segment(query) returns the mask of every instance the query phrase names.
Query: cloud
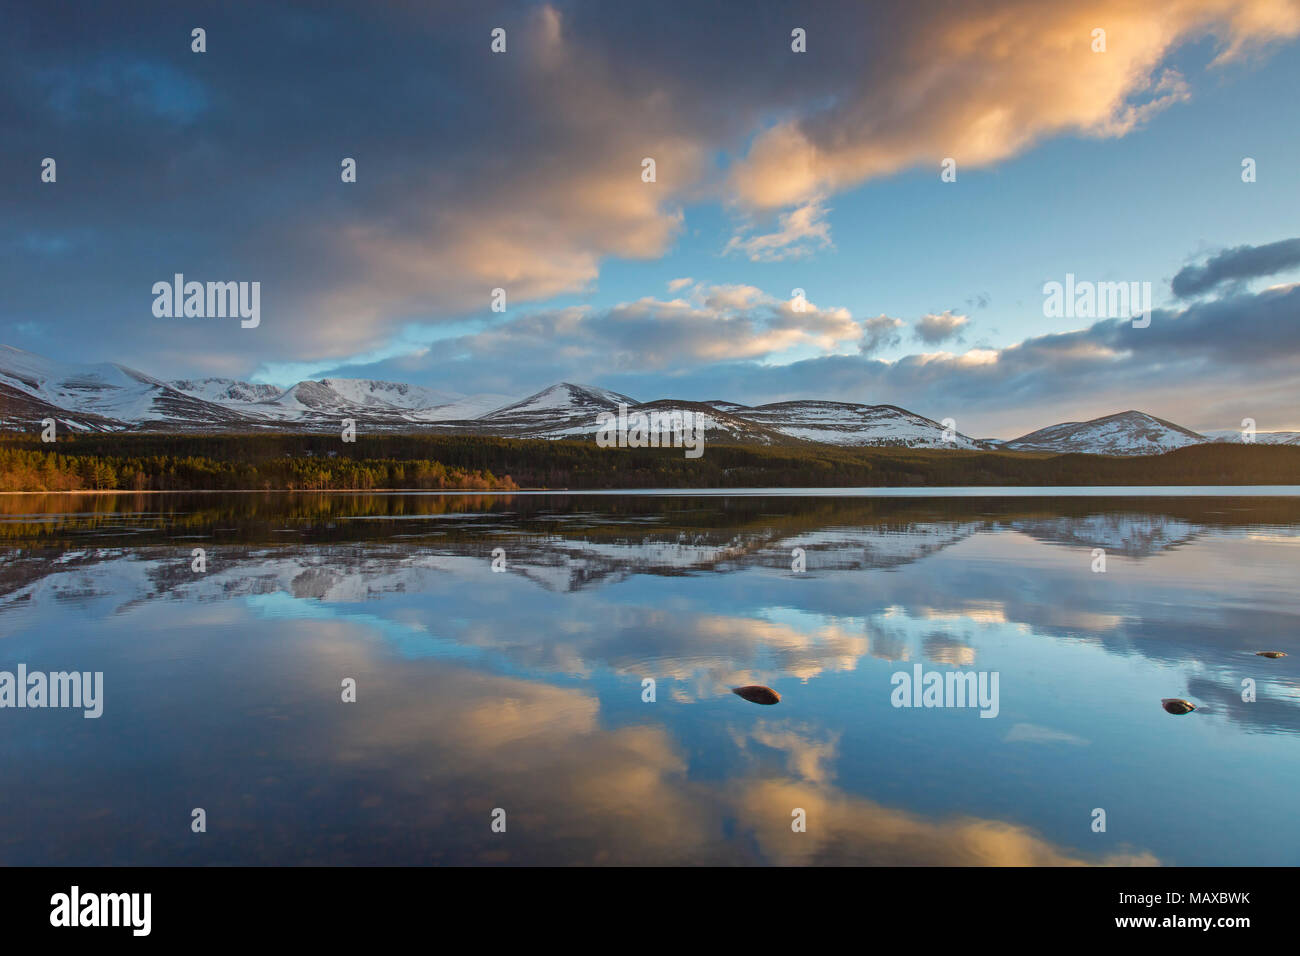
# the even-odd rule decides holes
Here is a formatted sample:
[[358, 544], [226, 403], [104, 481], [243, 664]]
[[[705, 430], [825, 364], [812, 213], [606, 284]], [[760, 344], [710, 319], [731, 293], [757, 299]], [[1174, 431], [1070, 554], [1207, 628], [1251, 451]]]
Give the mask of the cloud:
[[819, 197], [778, 216], [778, 228], [774, 232], [742, 238], [738, 235], [732, 237], [725, 249], [726, 253], [741, 251], [753, 261], [776, 261], [807, 256], [817, 249], [832, 246], [829, 224], [826, 220], [827, 210]]
[[[499, 58], [466, 38], [481, 31], [483, 11], [377, 3], [362, 16], [339, 5], [306, 13], [294, 5], [267, 3], [255, 13], [232, 7], [213, 12], [208, 37], [240, 37], [241, 58], [189, 53], [187, 26], [177, 42], [175, 17], [143, 13], [128, 24], [96, 12], [74, 26], [59, 11], [26, 11], [30, 24], [0, 40], [0, 78], [11, 92], [1, 112], [7, 140], [18, 152], [44, 156], [57, 135], [60, 185], [14, 212], [18, 232], [86, 230], [98, 254], [60, 268], [56, 282], [86, 294], [86, 308], [53, 307], [30, 282], [9, 300], [14, 315], [94, 331], [110, 317], [121, 326], [149, 328], [121, 359], [146, 364], [142, 352], [207, 372], [244, 374], [256, 362], [329, 360], [378, 350], [410, 322], [440, 323], [487, 312], [493, 288], [505, 288], [510, 307], [592, 288], [606, 258], [642, 259], [663, 256], [682, 230], [682, 202], [707, 168], [708, 143], [681, 114], [678, 90], [657, 89], [606, 40], [576, 37], [569, 13], [550, 6], [500, 5], [501, 22], [509, 23], [510, 53]], [[264, 321], [255, 334], [240, 336], [212, 323], [149, 323], [151, 283], [180, 270], [197, 279], [260, 280]], [[84, 37], [120, 37], [120, 52], [105, 60]], [[338, 167], [343, 156], [357, 159], [358, 182], [342, 184]], [[657, 160], [658, 182], [641, 182], [641, 158]], [[0, 281], [31, 270], [15, 262]], [[78, 189], [89, 178], [113, 188]]]
[[821, 786], [829, 785], [835, 776], [835, 765], [839, 759], [838, 747], [841, 734], [831, 732], [819, 733], [816, 728], [804, 724], [792, 725], [788, 722], [758, 720], [747, 734], [733, 732], [733, 742], [742, 751], [747, 751], [751, 737], [754, 742], [784, 755], [787, 771], [792, 777]]
[[648, 297], [600, 310], [582, 307], [540, 311], [441, 345], [442, 354], [463, 356], [482, 366], [501, 361], [534, 361], [579, 370], [584, 378], [591, 378], [593, 367], [605, 376], [626, 371], [682, 371], [694, 367], [739, 359], [766, 360], [798, 347], [829, 353], [864, 337], [863, 327], [844, 308], [822, 308], [808, 301], [800, 312], [791, 300], [778, 299], [751, 285], [696, 285], [686, 298], [665, 300]]
[[886, 315], [856, 321], [846, 309], [808, 303], [804, 312], [754, 286], [697, 284], [682, 298], [663, 300], [649, 297], [603, 309], [580, 307], [532, 312], [489, 329], [438, 341], [415, 366], [355, 366], [331, 374], [437, 382], [444, 389], [519, 395], [561, 380], [587, 381], [642, 399], [665, 397], [702, 401], [722, 398], [749, 404], [809, 398], [900, 405], [936, 420], [954, 416], [964, 433], [1012, 438], [1058, 421], [1085, 420], [1135, 407], [1194, 429], [1237, 428], [1243, 417], [1253, 417], [1265, 431], [1300, 428], [1295, 403], [1300, 384], [1300, 284], [1153, 311], [1149, 328], [1134, 328], [1129, 320], [1102, 320], [1079, 330], [1035, 336], [1005, 347], [918, 352], [887, 361], [872, 356], [899, 343], [902, 321]]
[[[1190, 98], [1189, 86], [1179, 73], [1162, 65], [1172, 50], [1187, 40], [1214, 33], [1221, 42], [1217, 63], [1229, 62], [1248, 49], [1300, 33], [1300, 8], [1273, 0], [1193, 0], [1186, 2], [1055, 4], [977, 1], [955, 5], [910, 4], [908, 12], [863, 7], [860, 16], [810, 40], [830, 62], [854, 64], [825, 80], [799, 112], [766, 126], [728, 175], [732, 201], [747, 211], [799, 208], [867, 181], [919, 166], [938, 169], [942, 159], [953, 158], [959, 171], [988, 166], [1016, 155], [1049, 137], [1070, 133], [1097, 138], [1123, 137], [1160, 111]], [[774, 258], [781, 241], [798, 237], [783, 228], [764, 238], [763, 253]], [[845, 48], [866, 36], [888, 38], [860, 54]], [[1093, 52], [1092, 30], [1100, 26], [1107, 31], [1106, 52]]]
[[[1300, 379], [1300, 284], [1217, 300], [1197, 302], [1182, 310], [1154, 310], [1149, 328], [1140, 329], [1123, 320], [1103, 320], [1081, 330], [1033, 337], [1003, 348], [912, 354], [887, 362], [861, 354], [827, 355], [786, 363], [723, 362], [677, 377], [673, 391], [678, 398], [725, 398], [746, 403], [812, 398], [898, 404], [935, 419], [954, 416], [967, 434], [1014, 436], [1060, 421], [1083, 420], [1135, 407], [1195, 429], [1236, 428], [1244, 416], [1268, 423], [1269, 430], [1300, 427], [1295, 405]], [[641, 380], [633, 373], [606, 383], [636, 397]]]
[[[754, 833], [765, 856], [781, 865], [907, 865], [1082, 866], [1090, 862], [1061, 847], [1051, 844], [1026, 826], [972, 817], [962, 817], [935, 821], [829, 787], [818, 787], [804, 780], [760, 779], [733, 787], [740, 824]], [[1113, 849], [1097, 862], [1110, 866], [1153, 866], [1160, 862], [1151, 852]], [[805, 832], [791, 833], [788, 823], [781, 831], [767, 823], [775, 818], [789, 821], [792, 807], [804, 808], [808, 819], [818, 821]]]
[[[1226, 0], [1138, 4], [1116, 0], [1085, 5], [976, 2], [943, 8], [942, 15], [922, 16], [919, 3], [913, 20], [894, 11], [875, 18], [871, 34], [890, 38], [856, 61], [819, 107], [773, 125], [759, 136], [730, 178], [738, 199], [755, 209], [791, 206], [918, 164], [938, 164], [946, 156], [956, 159], [959, 169], [982, 166], [1010, 157], [1046, 137], [1068, 132], [1097, 137], [1123, 136], [1154, 113], [1189, 96], [1183, 79], [1160, 65], [1174, 47], [1192, 37], [1216, 32], [1224, 48], [1220, 60], [1230, 59], [1251, 45], [1300, 33], [1300, 12], [1292, 5], [1263, 0], [1244, 4]], [[1092, 50], [1092, 30], [1102, 24], [1108, 33], [1105, 53]], [[844, 27], [854, 37], [867, 23]], [[840, 52], [834, 38], [820, 40]]]
[[861, 322], [864, 334], [860, 347], [860, 354], [869, 355], [896, 346], [901, 342], [901, 335], [899, 331], [904, 325], [902, 320], [882, 314], [876, 317], [867, 319]]
[[1211, 257], [1201, 266], [1186, 266], [1175, 275], [1171, 285], [1173, 293], [1180, 298], [1188, 298], [1210, 291], [1224, 283], [1268, 276], [1287, 269], [1300, 267], [1300, 238], [1293, 238], [1259, 246], [1243, 245], [1229, 249]]
[[918, 341], [933, 345], [958, 337], [960, 332], [969, 324], [968, 316], [954, 314], [950, 310], [937, 314], [927, 314], [917, 321], [914, 330], [914, 334]]
[[[0, 39], [0, 115], [10, 156], [43, 156], [58, 142], [59, 188], [20, 191], [5, 213], [13, 234], [77, 235], [96, 255], [56, 257], [25, 249], [0, 261], [6, 319], [38, 323], [73, 343], [69, 357], [175, 367], [177, 374], [242, 374], [261, 363], [319, 363], [381, 353], [409, 328], [487, 318], [491, 289], [505, 288], [511, 309], [594, 290], [609, 259], [661, 259], [691, 235], [686, 213], [707, 205], [734, 213], [740, 229], [720, 243], [724, 251], [769, 264], [832, 248], [830, 199], [855, 184], [953, 156], [962, 171], [997, 162], [1053, 135], [1119, 136], [1188, 94], [1185, 82], [1164, 63], [1177, 45], [1214, 35], [1224, 62], [1257, 45], [1300, 32], [1295, 5], [1259, 0], [1166, 0], [1060, 5], [1016, 0], [819, 6], [806, 10], [811, 51], [793, 55], [744, 1], [663, 13], [640, 5], [486, 3], [432, 7], [400, 3], [303, 6], [269, 0], [253, 9], [227, 4], [210, 12], [208, 54], [190, 54], [186, 20], [164, 4], [78, 11], [29, 4]], [[263, 322], [255, 334], [238, 335], [215, 323], [158, 323], [149, 314], [151, 284], [178, 271], [198, 279], [262, 281]], [[508, 26], [509, 53], [494, 57], [483, 37], [488, 20]], [[358, 182], [341, 184], [338, 163], [345, 155], [358, 160]], [[1091, 52], [1090, 31], [1100, 22], [1108, 31], [1107, 53]], [[240, 37], [239, 58], [221, 54], [220, 37]], [[656, 159], [657, 182], [641, 182], [641, 159]]]
[[1034, 743], [1042, 744], [1061, 743], [1076, 745], [1086, 745], [1090, 742], [1076, 735], [1046, 727], [1025, 723], [1016, 723], [1003, 739], [1007, 742]]

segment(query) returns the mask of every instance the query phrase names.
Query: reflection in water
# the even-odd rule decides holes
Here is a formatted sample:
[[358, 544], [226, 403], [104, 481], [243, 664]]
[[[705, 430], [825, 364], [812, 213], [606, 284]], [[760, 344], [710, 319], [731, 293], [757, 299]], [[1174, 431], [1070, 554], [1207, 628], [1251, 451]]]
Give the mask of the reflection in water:
[[[1, 863], [734, 863], [1005, 864], [1298, 863], [1300, 824], [1283, 812], [1300, 782], [1300, 689], [1294, 583], [1300, 559], [1300, 502], [1284, 499], [900, 499], [216, 494], [210, 495], [0, 496], [0, 669], [103, 670], [105, 705], [99, 721], [62, 711], [0, 710]], [[999, 717], [983, 721], [976, 710], [891, 707], [891, 677], [901, 662], [1001, 675]], [[775, 687], [781, 707], [751, 708], [742, 689]], [[1196, 707], [1179, 721], [1154, 708], [1154, 701], [1181, 696]], [[209, 833], [189, 832], [190, 809], [207, 810]], [[1107, 810], [1108, 833], [1090, 829], [1095, 807]], [[490, 830], [493, 809], [506, 810], [506, 834]], [[1107, 550], [1107, 572], [1093, 573], [1093, 549]], [[356, 680], [356, 703], [341, 701], [343, 679]], [[505, 574], [492, 571], [493, 549], [505, 550]], [[193, 549], [203, 548], [205, 572], [193, 571]], [[1260, 658], [1261, 645], [1293, 656]]]

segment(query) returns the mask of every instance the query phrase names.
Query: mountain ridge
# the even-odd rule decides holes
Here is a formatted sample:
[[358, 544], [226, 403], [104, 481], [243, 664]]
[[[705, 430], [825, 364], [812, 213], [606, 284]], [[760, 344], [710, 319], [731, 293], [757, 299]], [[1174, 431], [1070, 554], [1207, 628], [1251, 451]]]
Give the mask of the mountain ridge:
[[[1132, 409], [1083, 422], [1060, 422], [1007, 441], [971, 438], [946, 425], [896, 405], [809, 399], [747, 405], [718, 398], [700, 402], [666, 397], [644, 402], [600, 386], [559, 382], [517, 400], [493, 394], [467, 396], [406, 383], [336, 377], [301, 381], [287, 388], [216, 377], [165, 381], [116, 363], [75, 365], [5, 345], [0, 347], [0, 428], [39, 426], [43, 419], [54, 418], [71, 431], [334, 431], [349, 417], [361, 428], [519, 438], [594, 439], [602, 412], [618, 414], [621, 404], [631, 411], [694, 414], [708, 441], [769, 446], [819, 444], [847, 447], [894, 447], [1082, 453], [1128, 456], [1161, 453], [1194, 444], [1241, 441], [1240, 433], [1230, 430], [1202, 434], [1148, 413]], [[1300, 432], [1257, 433], [1256, 442], [1275, 444], [1300, 444]]]

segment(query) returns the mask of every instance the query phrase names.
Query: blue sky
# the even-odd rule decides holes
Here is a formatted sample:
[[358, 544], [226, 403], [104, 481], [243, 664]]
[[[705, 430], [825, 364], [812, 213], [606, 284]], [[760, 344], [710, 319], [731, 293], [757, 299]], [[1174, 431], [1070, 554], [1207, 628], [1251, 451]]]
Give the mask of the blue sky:
[[[466, 393], [526, 394], [561, 380], [601, 385], [642, 398], [730, 399], [752, 403], [802, 397], [899, 404], [936, 419], [953, 416], [967, 433], [1007, 437], [1049, 424], [1138, 408], [1195, 428], [1297, 428], [1299, 258], [1284, 244], [1300, 233], [1300, 144], [1289, 91], [1300, 89], [1300, 4], [1217, 0], [1036, 4], [1014, 0], [976, 0], [966, 5], [723, 4], [707, 12], [673, 2], [648, 9], [585, 2], [407, 5], [265, 3], [255, 13], [218, 4], [13, 9], [3, 47], [0, 268], [0, 342], [74, 361], [117, 361], [162, 378], [221, 376], [282, 384], [324, 375], [395, 379]], [[179, 272], [196, 281], [260, 281], [263, 320], [255, 331], [224, 320], [154, 318], [151, 285]], [[1120, 316], [1047, 317], [1042, 285], [1072, 274], [1084, 281], [1151, 283], [1156, 332], [1144, 339], [1120, 332]], [[1229, 274], [1194, 297], [1175, 297], [1173, 276], [1237, 249]], [[339, 180], [343, 156], [357, 158], [357, 182]], [[41, 159], [57, 159], [57, 182], [40, 182]], [[957, 159], [957, 181], [941, 182], [939, 160]], [[807, 30], [807, 53], [790, 50], [792, 27]], [[507, 29], [506, 53], [489, 50], [494, 26]], [[491, 289], [506, 289], [506, 312], [489, 311]], [[1267, 347], [1245, 348], [1235, 341], [1247, 326]], [[643, 157], [657, 159], [656, 182], [641, 181]], [[1257, 181], [1242, 182], [1242, 158], [1256, 160]], [[190, 49], [194, 26], [207, 30], [205, 52]], [[804, 289], [809, 309], [792, 309], [793, 289]]]

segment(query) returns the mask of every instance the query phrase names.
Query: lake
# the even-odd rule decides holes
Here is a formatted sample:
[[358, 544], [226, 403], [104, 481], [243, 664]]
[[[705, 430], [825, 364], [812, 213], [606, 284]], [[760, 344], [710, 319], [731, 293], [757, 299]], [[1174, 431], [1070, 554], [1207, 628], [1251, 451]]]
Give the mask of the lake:
[[[95, 718], [84, 707], [0, 707], [0, 864], [1294, 864], [1300, 863], [1300, 605], [1300, 501], [1293, 489], [1131, 490], [1106, 497], [1057, 489], [885, 495], [874, 489], [690, 494], [201, 494], [0, 496], [0, 672], [102, 674]], [[748, 683], [775, 688], [781, 702], [763, 707], [731, 692]], [[1185, 698], [1198, 709], [1179, 717], [1162, 709], [1162, 698]]]

